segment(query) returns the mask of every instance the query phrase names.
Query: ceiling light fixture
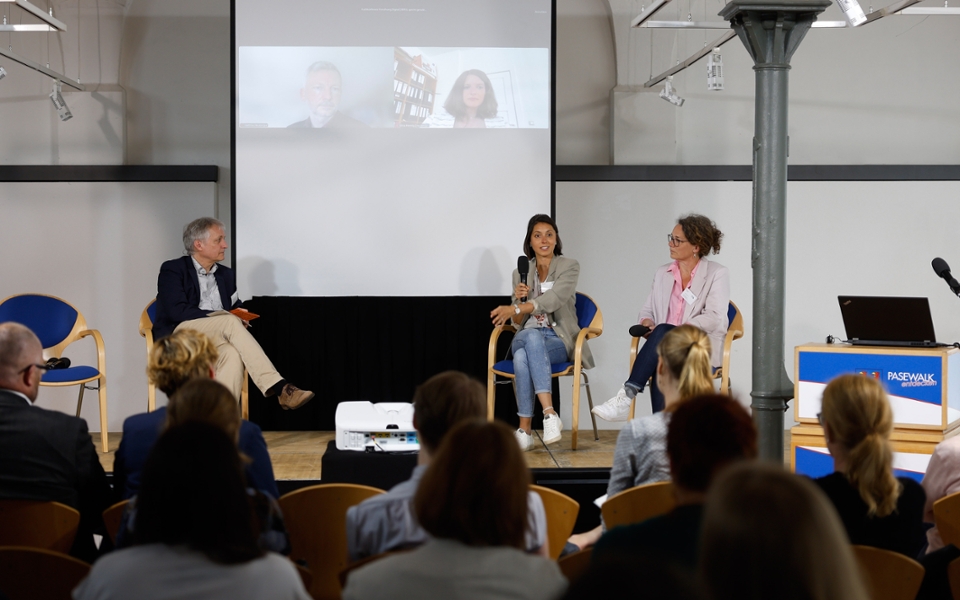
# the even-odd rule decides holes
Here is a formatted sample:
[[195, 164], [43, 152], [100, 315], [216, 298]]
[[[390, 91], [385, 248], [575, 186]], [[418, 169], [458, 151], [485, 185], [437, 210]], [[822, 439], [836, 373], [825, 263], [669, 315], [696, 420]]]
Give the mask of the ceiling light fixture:
[[664, 84], [664, 89], [660, 91], [659, 97], [679, 107], [683, 106], [685, 100], [677, 95], [675, 90], [672, 85], [673, 76], [668, 76]]
[[53, 84], [53, 90], [49, 96], [58, 113], [59, 117], [61, 121], [66, 121], [72, 118], [72, 114], [66, 104], [61, 94], [61, 83], [59, 80], [55, 80]]

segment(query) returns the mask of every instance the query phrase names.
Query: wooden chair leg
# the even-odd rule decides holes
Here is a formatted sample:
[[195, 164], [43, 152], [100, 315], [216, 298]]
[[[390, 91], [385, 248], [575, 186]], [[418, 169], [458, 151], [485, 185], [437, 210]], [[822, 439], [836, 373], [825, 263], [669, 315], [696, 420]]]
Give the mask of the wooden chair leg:
[[493, 421], [494, 417], [496, 375], [488, 368], [487, 389], [487, 413], [488, 421]]
[[108, 425], [107, 402], [107, 396], [106, 377], [101, 377], [99, 381], [99, 390], [98, 390], [100, 410], [101, 442], [102, 452], [107, 454], [108, 448]]
[[571, 444], [572, 450], [576, 450], [578, 441], [579, 402], [580, 398], [580, 380], [582, 372], [579, 365], [575, 365], [573, 377], [572, 410], [571, 421], [572, 427]]
[[635, 418], [636, 402], [636, 397], [634, 397], [631, 401], [629, 417], [630, 420], [633, 420]]
[[148, 401], [147, 410], [149, 412], [153, 412], [156, 407], [156, 388], [154, 384], [148, 382], [148, 396], [147, 403]]

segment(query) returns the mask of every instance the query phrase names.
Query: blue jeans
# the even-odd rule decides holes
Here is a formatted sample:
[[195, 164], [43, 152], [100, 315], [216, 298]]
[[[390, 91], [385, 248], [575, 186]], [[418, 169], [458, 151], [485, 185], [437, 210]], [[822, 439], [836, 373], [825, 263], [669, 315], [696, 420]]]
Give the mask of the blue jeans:
[[655, 374], [657, 369], [658, 359], [657, 347], [664, 336], [676, 326], [664, 323], [656, 326], [648, 336], [645, 343], [639, 350], [629, 377], [624, 386], [629, 396], [634, 397], [637, 393], [642, 392], [646, 384], [650, 379], [650, 394], [653, 413], [663, 411], [665, 403], [664, 396], [657, 386]]
[[520, 330], [513, 339], [512, 346], [518, 413], [519, 417], [533, 417], [535, 394], [544, 393], [551, 393], [551, 364], [567, 361], [567, 353], [563, 343], [551, 328], [531, 328]]

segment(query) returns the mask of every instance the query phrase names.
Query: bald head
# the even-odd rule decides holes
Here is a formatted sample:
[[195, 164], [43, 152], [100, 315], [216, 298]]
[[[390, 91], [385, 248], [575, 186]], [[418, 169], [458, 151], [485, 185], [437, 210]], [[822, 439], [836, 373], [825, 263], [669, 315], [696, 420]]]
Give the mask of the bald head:
[[40, 379], [42, 372], [31, 365], [43, 363], [42, 346], [36, 335], [28, 328], [18, 323], [9, 322], [0, 324], [0, 388], [13, 390], [24, 394], [32, 401], [36, 399]]

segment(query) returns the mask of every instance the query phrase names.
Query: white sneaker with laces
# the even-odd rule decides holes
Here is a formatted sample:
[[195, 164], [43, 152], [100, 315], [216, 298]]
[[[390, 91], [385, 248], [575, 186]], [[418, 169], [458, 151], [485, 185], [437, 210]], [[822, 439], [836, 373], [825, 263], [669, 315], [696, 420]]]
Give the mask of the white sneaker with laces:
[[551, 413], [544, 416], [543, 425], [544, 428], [543, 439], [544, 444], [550, 444], [559, 441], [561, 438], [562, 423], [559, 417], [555, 413]]
[[532, 435], [525, 433], [522, 429], [518, 429], [515, 433], [516, 438], [522, 451], [528, 451], [534, 448], [534, 439]]
[[607, 421], [628, 421], [632, 399], [627, 396], [624, 388], [621, 387], [616, 396], [605, 402], [604, 404], [597, 406], [592, 409], [593, 414]]

